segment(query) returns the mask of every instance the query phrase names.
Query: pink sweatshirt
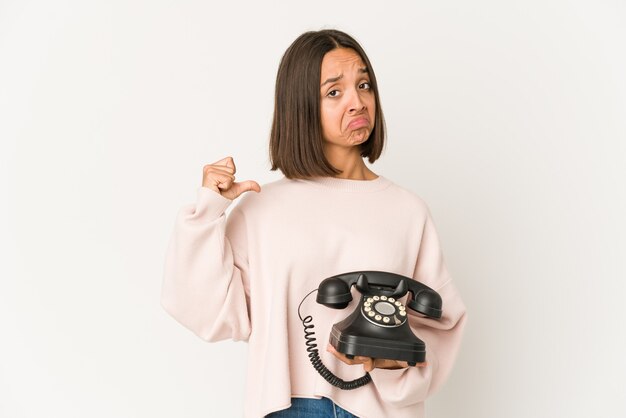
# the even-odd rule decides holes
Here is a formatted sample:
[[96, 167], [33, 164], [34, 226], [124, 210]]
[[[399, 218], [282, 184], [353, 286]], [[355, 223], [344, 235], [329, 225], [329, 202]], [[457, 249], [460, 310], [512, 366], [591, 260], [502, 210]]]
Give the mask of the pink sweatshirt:
[[[178, 214], [166, 255], [161, 304], [170, 315], [201, 338], [209, 342], [228, 339], [248, 341], [249, 351], [244, 416], [256, 418], [290, 406], [290, 397], [328, 397], [343, 408], [362, 418], [415, 418], [424, 416], [424, 400], [441, 386], [450, 372], [460, 345], [466, 317], [464, 304], [446, 269], [434, 224], [425, 201], [380, 175], [376, 180], [352, 180], [327, 177], [304, 180], [282, 179], [263, 185], [260, 193], [248, 192], [241, 196], [228, 215], [224, 212], [233, 202], [208, 188], [198, 187], [196, 203], [183, 206]], [[306, 350], [303, 327], [297, 312], [300, 301], [326, 277], [357, 270], [381, 270], [412, 277], [435, 289], [443, 298], [443, 317], [439, 320], [423, 318], [408, 310], [410, 324], [416, 335], [425, 342], [427, 366], [394, 370], [376, 369], [371, 372], [372, 383], [355, 390], [341, 390], [327, 383], [311, 365]], [[319, 352], [325, 365], [343, 380], [351, 380], [364, 375], [363, 366], [344, 364], [325, 350], [332, 325], [351, 314], [359, 299], [358, 291], [353, 288], [353, 300], [345, 310], [335, 310], [316, 303], [314, 292], [302, 305], [302, 316], [312, 315]]]

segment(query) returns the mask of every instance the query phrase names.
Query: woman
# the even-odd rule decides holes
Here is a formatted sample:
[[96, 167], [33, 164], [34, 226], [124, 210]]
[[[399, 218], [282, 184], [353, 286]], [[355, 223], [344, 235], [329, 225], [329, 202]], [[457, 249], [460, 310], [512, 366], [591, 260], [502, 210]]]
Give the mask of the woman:
[[[235, 182], [236, 164], [230, 156], [204, 167], [202, 185], [198, 188], [196, 204], [184, 206], [179, 212], [167, 253], [161, 303], [166, 311], [205, 341], [244, 340], [250, 344], [245, 409], [245, 417], [410, 417], [423, 416], [424, 399], [440, 387], [450, 371], [460, 344], [466, 310], [445, 266], [433, 221], [424, 200], [370, 170], [362, 160], [365, 156], [372, 164], [380, 155], [384, 145], [385, 130], [374, 71], [362, 47], [350, 36], [334, 29], [303, 33], [286, 51], [280, 63], [276, 85], [275, 110], [270, 142], [272, 170], [280, 169], [285, 177], [261, 187], [254, 181]], [[427, 361], [410, 368], [406, 362], [358, 357], [350, 360], [330, 347], [320, 353], [325, 365], [344, 380], [356, 379], [368, 370], [373, 382], [356, 390], [341, 390], [327, 383], [310, 364], [297, 309], [302, 299], [326, 277], [355, 270], [383, 270], [411, 277], [435, 289], [442, 297], [444, 314], [440, 320], [427, 319], [409, 312], [409, 322], [415, 334], [427, 344]], [[332, 310], [308, 300], [301, 308], [315, 318], [317, 341], [326, 341], [333, 324], [346, 317], [352, 310]], [[225, 211], [237, 197], [242, 196], [227, 217]]]

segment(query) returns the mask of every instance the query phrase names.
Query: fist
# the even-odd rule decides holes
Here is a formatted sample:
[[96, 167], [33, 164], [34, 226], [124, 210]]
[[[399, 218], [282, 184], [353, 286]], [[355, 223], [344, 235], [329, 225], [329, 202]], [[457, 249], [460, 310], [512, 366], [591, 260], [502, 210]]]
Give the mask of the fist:
[[203, 166], [203, 175], [202, 186], [210, 189], [231, 200], [235, 199], [243, 193], [252, 190], [258, 193], [261, 191], [260, 186], [254, 181], [249, 180], [241, 182], [235, 182], [235, 176], [236, 168], [232, 157], [227, 157], [212, 164]]

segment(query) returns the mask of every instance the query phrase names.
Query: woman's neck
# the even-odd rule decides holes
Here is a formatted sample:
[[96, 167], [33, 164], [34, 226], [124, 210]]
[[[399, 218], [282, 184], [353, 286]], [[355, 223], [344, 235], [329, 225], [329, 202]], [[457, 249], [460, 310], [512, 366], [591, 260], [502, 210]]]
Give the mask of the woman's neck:
[[[349, 149], [334, 149], [335, 152], [326, 152], [326, 158], [332, 166], [342, 171], [342, 172], [334, 177], [338, 178], [357, 180], [375, 180], [378, 176], [367, 167], [359, 153], [357, 147], [354, 147]], [[327, 151], [331, 151], [328, 148]]]

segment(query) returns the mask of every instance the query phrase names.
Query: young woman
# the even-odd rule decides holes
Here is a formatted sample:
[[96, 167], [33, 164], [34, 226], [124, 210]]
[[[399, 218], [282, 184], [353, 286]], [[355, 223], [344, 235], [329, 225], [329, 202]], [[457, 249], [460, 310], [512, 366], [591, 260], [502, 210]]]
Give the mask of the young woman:
[[[378, 159], [384, 146], [385, 130], [374, 71], [363, 49], [352, 37], [335, 29], [304, 33], [293, 42], [281, 60], [277, 76], [274, 119], [270, 139], [272, 170], [280, 169], [285, 176], [262, 187], [254, 181], [235, 182], [236, 166], [231, 156], [204, 167], [196, 202], [180, 209], [167, 251], [161, 304], [169, 314], [200, 337], [210, 342], [228, 339], [248, 341], [249, 352], [245, 410], [245, 417], [419, 417], [424, 415], [424, 400], [442, 385], [450, 371], [459, 348], [466, 317], [464, 305], [446, 269], [433, 219], [424, 200], [368, 168], [362, 159], [366, 157], [371, 164]], [[344, 381], [359, 378], [367, 370], [373, 382], [354, 390], [342, 390], [328, 383], [310, 364], [298, 311], [299, 302], [325, 278], [357, 270], [376, 270], [396, 273], [422, 282], [437, 291], [443, 300], [443, 317], [439, 320], [424, 318], [407, 309], [410, 325], [415, 334], [426, 343], [426, 362], [411, 366], [401, 361], [360, 357], [349, 359], [326, 344], [332, 325], [346, 317], [353, 309], [341, 310], [328, 309], [308, 297], [301, 309], [313, 317], [323, 363]], [[227, 217], [224, 212], [241, 195]]]

